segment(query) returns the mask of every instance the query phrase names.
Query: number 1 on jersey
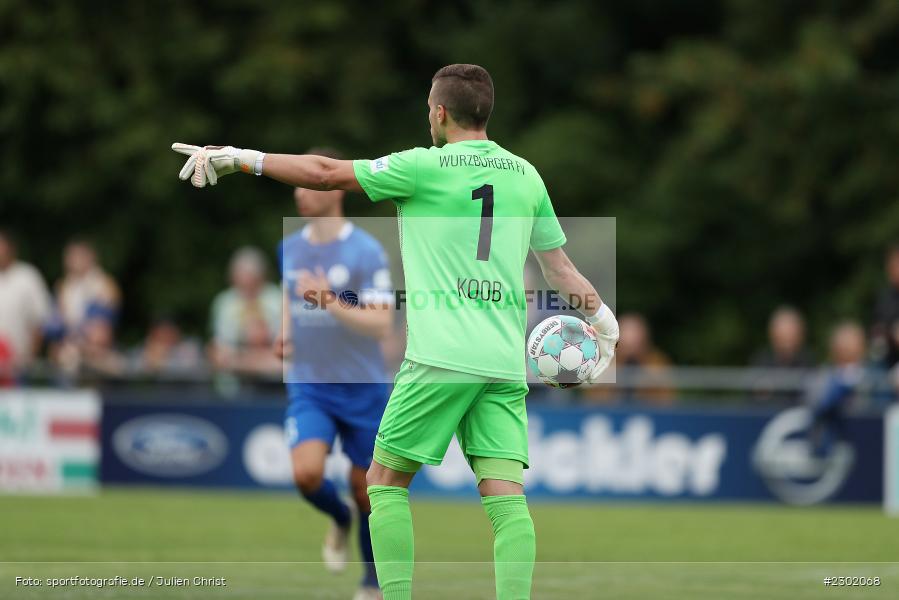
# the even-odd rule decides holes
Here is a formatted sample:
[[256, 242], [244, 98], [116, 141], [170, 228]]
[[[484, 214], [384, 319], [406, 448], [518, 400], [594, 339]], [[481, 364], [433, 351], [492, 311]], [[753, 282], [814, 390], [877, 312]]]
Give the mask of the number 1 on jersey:
[[477, 252], [477, 260], [482, 261], [489, 261], [491, 243], [493, 222], [493, 209], [494, 203], [493, 186], [489, 184], [485, 184], [477, 189], [472, 190], [472, 200], [483, 200], [482, 205]]

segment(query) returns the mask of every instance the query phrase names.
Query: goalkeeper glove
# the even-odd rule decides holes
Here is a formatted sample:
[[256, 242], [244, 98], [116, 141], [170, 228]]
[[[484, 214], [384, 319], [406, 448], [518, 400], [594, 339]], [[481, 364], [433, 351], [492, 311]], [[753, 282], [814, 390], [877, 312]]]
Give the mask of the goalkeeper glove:
[[618, 343], [619, 335], [619, 328], [618, 323], [614, 315], [607, 305], [603, 304], [593, 316], [587, 317], [587, 321], [594, 329], [596, 333], [599, 356], [597, 364], [588, 376], [587, 381], [592, 384], [598, 383], [603, 373], [611, 363]]
[[265, 154], [255, 150], [241, 149], [230, 146], [208, 146], [202, 147], [180, 143], [176, 143], [171, 146], [174, 151], [189, 156], [178, 175], [181, 180], [191, 179], [192, 184], [196, 187], [201, 188], [208, 184], [216, 185], [219, 177], [240, 171], [257, 175], [261, 175]]

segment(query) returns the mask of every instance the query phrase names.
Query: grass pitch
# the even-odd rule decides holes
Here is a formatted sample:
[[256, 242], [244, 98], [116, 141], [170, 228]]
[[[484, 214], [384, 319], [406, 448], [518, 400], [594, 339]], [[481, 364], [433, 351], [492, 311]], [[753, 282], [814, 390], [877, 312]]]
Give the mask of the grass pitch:
[[[140, 488], [105, 490], [93, 497], [0, 497], [0, 599], [160, 598], [351, 599], [361, 568], [353, 563], [344, 574], [332, 575], [320, 564], [319, 548], [328, 522], [296, 497], [288, 494], [172, 491]], [[823, 507], [796, 509], [774, 505], [566, 504], [533, 502], [531, 506], [538, 535], [538, 561], [533, 598], [672, 598], [676, 599], [773, 598], [899, 598], [899, 519], [885, 518], [877, 507]], [[448, 503], [412, 497], [416, 544], [415, 597], [427, 600], [493, 598], [492, 539], [490, 525], [478, 502]], [[49, 578], [110, 578], [119, 576], [130, 584], [100, 587], [67, 583], [51, 588]], [[824, 586], [824, 577], [879, 577], [880, 586]], [[39, 579], [41, 586], [16, 583], [16, 577]]]

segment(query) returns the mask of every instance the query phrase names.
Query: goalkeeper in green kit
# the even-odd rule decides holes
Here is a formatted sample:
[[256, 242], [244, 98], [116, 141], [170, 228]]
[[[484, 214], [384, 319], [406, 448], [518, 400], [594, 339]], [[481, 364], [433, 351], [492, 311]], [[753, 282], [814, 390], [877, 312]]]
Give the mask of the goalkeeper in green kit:
[[618, 338], [618, 322], [592, 286], [576, 269], [562, 248], [566, 240], [540, 176], [532, 165], [487, 138], [486, 126], [493, 107], [494, 85], [485, 68], [457, 63], [440, 69], [434, 76], [427, 104], [433, 148], [416, 148], [371, 160], [344, 161], [309, 155], [268, 154], [234, 147], [173, 145], [175, 151], [190, 155], [179, 176], [197, 187], [216, 184], [219, 177], [239, 171], [267, 176], [292, 186], [322, 190], [339, 189], [364, 193], [373, 201], [392, 200], [398, 209], [402, 258], [406, 284], [408, 337], [406, 354], [379, 428], [368, 478], [371, 506], [370, 529], [378, 577], [385, 600], [411, 598], [414, 549], [408, 486], [422, 464], [439, 465], [454, 433], [475, 475], [485, 510], [493, 526], [496, 591], [499, 600], [529, 598], [535, 555], [535, 533], [523, 491], [523, 469], [528, 466], [525, 366], [525, 298], [523, 270], [528, 251], [534, 251], [547, 282], [580, 309], [596, 331], [600, 357], [589, 379], [595, 382], [611, 361]]

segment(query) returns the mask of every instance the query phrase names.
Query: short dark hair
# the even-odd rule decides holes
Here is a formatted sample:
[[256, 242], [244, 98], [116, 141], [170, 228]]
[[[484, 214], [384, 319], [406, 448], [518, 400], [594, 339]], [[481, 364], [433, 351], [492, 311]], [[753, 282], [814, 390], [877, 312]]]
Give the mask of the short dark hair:
[[343, 160], [343, 156], [341, 152], [332, 147], [323, 146], [319, 147], [313, 147], [308, 150], [305, 154], [311, 155], [315, 155], [329, 158], [339, 160]]
[[472, 129], [483, 129], [486, 125], [493, 109], [494, 99], [494, 88], [491, 76], [483, 67], [471, 64], [452, 64], [439, 69], [431, 80], [434, 85], [433, 100], [446, 108], [455, 122], [463, 128]]

